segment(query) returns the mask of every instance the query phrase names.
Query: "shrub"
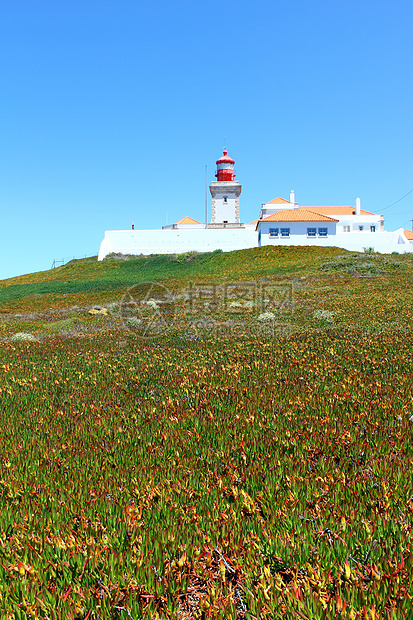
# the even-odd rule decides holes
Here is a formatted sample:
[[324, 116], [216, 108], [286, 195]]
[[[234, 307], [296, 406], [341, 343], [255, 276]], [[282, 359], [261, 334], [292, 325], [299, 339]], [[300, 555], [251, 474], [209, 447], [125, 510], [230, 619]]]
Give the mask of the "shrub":
[[196, 258], [198, 253], [194, 251], [190, 251], [176, 255], [176, 261], [180, 263], [188, 262], [195, 259]]
[[274, 321], [276, 317], [274, 313], [272, 312], [264, 312], [259, 315], [257, 319], [260, 322], [270, 322]]
[[142, 324], [142, 320], [137, 317], [131, 317], [127, 319], [126, 322], [129, 327], [138, 327]]
[[13, 342], [24, 341], [35, 341], [37, 340], [35, 336], [31, 334], [23, 332], [19, 332], [15, 334], [14, 334], [11, 339]]
[[334, 312], [322, 309], [317, 309], [314, 313], [313, 315], [314, 319], [328, 323], [333, 323], [334, 321]]

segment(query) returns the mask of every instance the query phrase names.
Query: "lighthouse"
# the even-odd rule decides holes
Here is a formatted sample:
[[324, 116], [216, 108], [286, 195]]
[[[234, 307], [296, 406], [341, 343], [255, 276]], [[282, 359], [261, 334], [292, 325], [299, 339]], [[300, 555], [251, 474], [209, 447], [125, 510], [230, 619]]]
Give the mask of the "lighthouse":
[[241, 185], [235, 179], [235, 175], [234, 167], [235, 161], [229, 157], [225, 149], [222, 156], [216, 162], [217, 168], [216, 175], [217, 180], [211, 183], [209, 188], [212, 196], [212, 205], [211, 224], [221, 225], [232, 224], [240, 224], [239, 199], [241, 191]]

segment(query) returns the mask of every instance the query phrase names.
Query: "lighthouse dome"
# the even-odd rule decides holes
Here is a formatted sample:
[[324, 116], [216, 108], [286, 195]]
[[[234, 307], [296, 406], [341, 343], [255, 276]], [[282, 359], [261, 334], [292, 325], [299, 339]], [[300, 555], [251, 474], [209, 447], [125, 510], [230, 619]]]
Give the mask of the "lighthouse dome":
[[217, 165], [222, 163], [226, 163], [235, 164], [235, 161], [228, 156], [227, 154], [227, 150], [224, 150], [223, 152], [223, 156], [220, 157], [216, 162]]

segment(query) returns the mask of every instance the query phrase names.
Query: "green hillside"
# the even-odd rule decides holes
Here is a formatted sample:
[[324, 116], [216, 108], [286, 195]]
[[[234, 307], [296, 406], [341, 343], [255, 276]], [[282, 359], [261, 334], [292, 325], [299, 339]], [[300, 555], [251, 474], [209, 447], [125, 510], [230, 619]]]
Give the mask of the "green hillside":
[[[265, 288], [272, 287], [271, 297], [289, 298], [288, 307], [275, 301], [272, 308], [284, 325], [287, 311], [289, 329], [316, 329], [327, 326], [380, 330], [395, 324], [407, 330], [412, 324], [412, 309], [407, 291], [411, 285], [413, 260], [410, 255], [383, 255], [371, 253], [351, 253], [337, 248], [265, 247], [232, 252], [192, 253], [168, 256], [162, 255], [136, 257], [112, 256], [99, 263], [95, 257], [72, 261], [63, 267], [13, 278], [0, 282], [0, 337], [9, 337], [18, 332], [29, 332], [37, 337], [48, 337], [59, 334], [71, 335], [91, 330], [124, 326], [119, 313], [119, 305], [131, 288], [143, 283], [161, 283], [174, 302], [174, 325], [180, 324], [181, 331], [199, 321], [211, 322], [210, 310], [199, 305], [188, 314], [188, 305], [182, 302], [190, 286], [200, 298], [211, 293], [211, 286], [216, 287], [214, 304], [220, 304], [220, 311], [213, 317], [214, 325], [225, 326], [225, 321], [238, 321], [242, 329], [266, 310], [271, 310], [269, 302], [265, 300]], [[91, 317], [87, 312], [94, 304], [108, 309], [107, 316]], [[250, 299], [240, 303], [239, 294], [244, 294], [247, 287]], [[241, 292], [236, 290], [238, 284], [244, 287]]]
[[323, 275], [374, 276], [392, 273], [408, 275], [413, 262], [409, 255], [384, 256], [376, 254], [365, 254], [351, 253], [339, 248], [291, 247], [263, 247], [225, 253], [218, 251], [210, 253], [190, 253], [170, 256], [162, 255], [135, 257], [113, 256], [99, 263], [96, 257], [74, 260], [64, 266], [51, 270], [21, 276], [0, 281], [0, 310], [60, 308], [69, 305], [95, 303], [98, 298], [103, 302], [118, 299], [128, 287], [144, 281], [167, 282], [178, 287], [189, 280], [208, 282], [217, 281], [223, 278], [233, 281], [267, 277], [278, 278]]

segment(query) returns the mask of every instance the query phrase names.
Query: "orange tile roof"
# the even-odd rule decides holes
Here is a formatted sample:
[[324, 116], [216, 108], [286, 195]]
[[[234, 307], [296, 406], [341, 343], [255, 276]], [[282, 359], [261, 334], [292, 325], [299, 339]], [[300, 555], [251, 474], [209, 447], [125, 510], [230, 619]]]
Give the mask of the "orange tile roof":
[[[300, 208], [307, 209], [320, 214], [324, 215], [328, 214], [335, 215], [355, 215], [355, 207], [351, 206], [304, 206]], [[375, 215], [367, 211], [361, 210], [360, 213], [362, 215]]]
[[284, 199], [280, 197], [278, 197], [264, 204], [271, 204], [288, 203], [289, 205], [289, 201]]
[[260, 219], [257, 219], [249, 223], [249, 225], [257, 224], [259, 220]]
[[404, 233], [407, 239], [409, 240], [413, 240], [413, 231], [408, 230], [404, 230]]
[[176, 225], [183, 224], [199, 224], [201, 223], [188, 216], [185, 216], [180, 220], [176, 222]]
[[338, 220], [311, 211], [306, 209], [300, 208], [293, 209], [283, 209], [258, 221], [263, 222], [272, 222], [309, 221], [313, 222], [314, 221], [337, 222]]

